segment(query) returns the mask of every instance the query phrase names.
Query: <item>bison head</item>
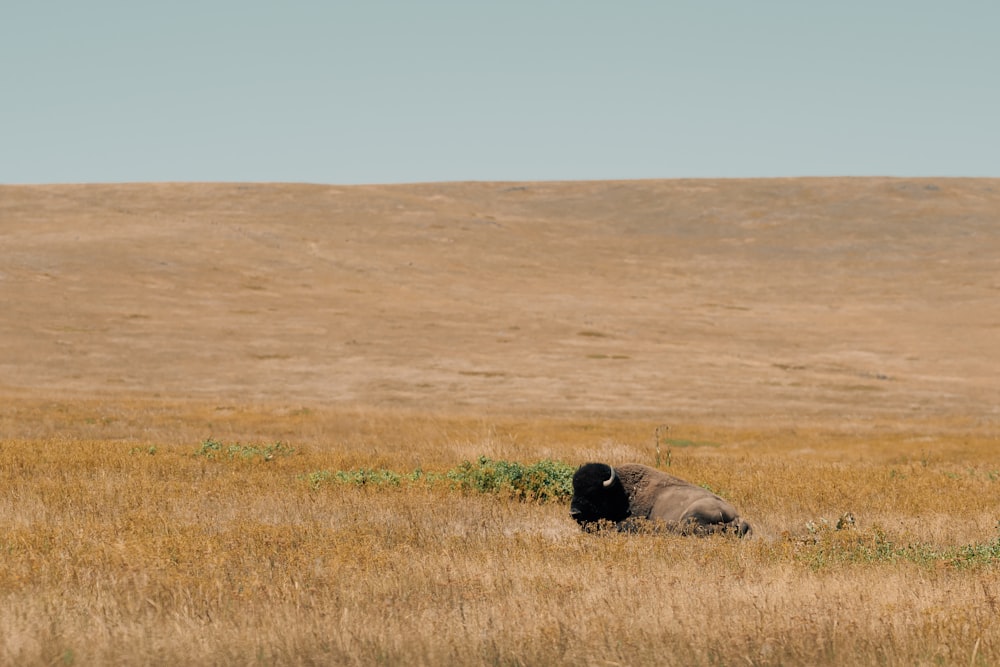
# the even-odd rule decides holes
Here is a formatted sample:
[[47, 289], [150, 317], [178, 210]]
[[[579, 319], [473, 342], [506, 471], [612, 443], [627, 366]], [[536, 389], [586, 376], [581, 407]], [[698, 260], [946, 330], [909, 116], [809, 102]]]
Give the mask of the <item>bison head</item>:
[[624, 521], [629, 515], [629, 499], [623, 484], [611, 466], [600, 463], [586, 463], [577, 470], [572, 478], [573, 494], [570, 507], [570, 516], [585, 528], [601, 520], [616, 522]]

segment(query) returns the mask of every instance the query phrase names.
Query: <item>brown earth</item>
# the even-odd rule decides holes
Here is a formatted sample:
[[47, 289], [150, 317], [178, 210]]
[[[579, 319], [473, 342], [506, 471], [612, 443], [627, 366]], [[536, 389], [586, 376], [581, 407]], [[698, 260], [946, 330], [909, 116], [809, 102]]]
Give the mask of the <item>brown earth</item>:
[[869, 178], [538, 183], [472, 183], [378, 186], [183, 184], [0, 186], [0, 400], [195, 400], [222, 405], [353, 406], [444, 412], [633, 416], [704, 423], [809, 425], [953, 423], [990, 433], [1000, 420], [1000, 180]]

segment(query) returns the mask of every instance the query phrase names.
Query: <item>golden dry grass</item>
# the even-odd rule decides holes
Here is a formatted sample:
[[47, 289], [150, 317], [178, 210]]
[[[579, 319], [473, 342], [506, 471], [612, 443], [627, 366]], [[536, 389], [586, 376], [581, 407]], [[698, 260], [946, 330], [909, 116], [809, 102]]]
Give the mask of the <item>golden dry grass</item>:
[[0, 187], [0, 304], [0, 395], [41, 398], [144, 397], [242, 406], [258, 403], [379, 406], [427, 411], [629, 414], [708, 423], [862, 423], [873, 418], [915, 420], [959, 417], [996, 426], [1000, 356], [997, 333], [1000, 182], [987, 179], [775, 179], [512, 184], [478, 183], [352, 187], [263, 184], [150, 184]]
[[[999, 582], [997, 557], [962, 557], [959, 546], [991, 544], [997, 535], [996, 500], [1000, 487], [995, 438], [943, 431], [869, 433], [671, 428], [670, 471], [723, 492], [756, 525], [751, 541], [659, 535], [580, 534], [563, 503], [533, 503], [433, 486], [367, 487], [328, 484], [313, 489], [301, 476], [314, 470], [382, 466], [402, 472], [419, 465], [433, 472], [478, 455], [527, 461], [550, 457], [576, 464], [589, 459], [654, 462], [654, 424], [637, 420], [486, 418], [352, 410], [266, 411], [219, 416], [213, 406], [144, 404], [133, 401], [120, 405], [114, 418], [109, 404], [62, 404], [61, 421], [43, 425], [54, 413], [51, 404], [19, 404], [17, 423], [38, 423], [36, 434], [0, 442], [2, 561], [0, 565], [0, 662], [7, 664], [596, 664], [994, 664], [1000, 659]], [[280, 435], [295, 430], [309, 435], [286, 439], [296, 452], [264, 461], [197, 456], [198, 444], [210, 431], [230, 443], [225, 425]], [[160, 434], [157, 438], [128, 436], [131, 418]], [[848, 510], [856, 516], [856, 526], [838, 532], [832, 525]]]

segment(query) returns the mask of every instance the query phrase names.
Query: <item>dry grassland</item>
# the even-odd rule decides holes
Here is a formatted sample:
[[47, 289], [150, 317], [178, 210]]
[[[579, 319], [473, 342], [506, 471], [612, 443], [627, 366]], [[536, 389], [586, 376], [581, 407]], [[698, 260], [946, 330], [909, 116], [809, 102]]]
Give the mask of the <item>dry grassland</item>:
[[[0, 187], [0, 545], [0, 664], [689, 665], [1000, 665], [1000, 346], [996, 345], [1000, 288], [1000, 184], [993, 181], [838, 180], [557, 184], [465, 184], [356, 188], [202, 185]], [[509, 461], [646, 463], [707, 486], [732, 501], [755, 528], [752, 540], [645, 534], [582, 534], [568, 517], [568, 505], [460, 489], [440, 475], [480, 456]], [[312, 473], [363, 469], [424, 474], [395, 484], [339, 482]], [[204, 455], [207, 438], [236, 450]]]
[[[200, 456], [190, 433], [226, 428], [213, 407], [128, 404], [120, 411], [142, 416], [164, 436], [151, 441], [117, 436], [129, 429], [103, 405], [21, 407], [17, 419], [40, 424], [54, 413], [63, 415], [59, 427], [0, 443], [3, 531], [0, 573], [0, 663], [12, 664], [640, 664], [995, 664], [1000, 658], [997, 499], [1000, 487], [997, 441], [972, 435], [850, 434], [833, 432], [731, 431], [674, 425], [674, 445], [661, 440], [661, 461], [669, 451], [670, 472], [707, 484], [735, 502], [756, 526], [752, 541], [655, 535], [582, 535], [568, 517], [566, 504], [527, 502], [433, 485], [310, 485], [303, 476], [317, 470], [346, 470], [364, 466], [433, 472], [478, 455], [526, 461], [547, 457], [577, 463], [591, 459], [655, 462], [654, 424], [633, 420], [484, 419], [361, 411], [253, 412], [274, 431], [313, 434], [272, 460]], [[847, 511], [855, 516], [854, 526], [836, 530], [835, 523]]]

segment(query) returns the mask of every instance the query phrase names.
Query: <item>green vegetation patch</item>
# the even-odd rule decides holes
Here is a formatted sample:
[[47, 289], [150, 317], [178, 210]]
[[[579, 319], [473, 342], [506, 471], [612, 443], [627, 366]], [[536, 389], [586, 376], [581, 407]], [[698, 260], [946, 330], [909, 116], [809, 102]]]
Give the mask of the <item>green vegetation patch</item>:
[[209, 438], [203, 441], [200, 446], [195, 452], [195, 456], [200, 456], [210, 459], [237, 459], [248, 460], [259, 459], [263, 461], [271, 461], [276, 458], [288, 456], [294, 453], [295, 449], [286, 444], [281, 442], [265, 445], [247, 445], [236, 443], [226, 445], [220, 441]]
[[375, 486], [394, 487], [406, 484], [445, 485], [458, 491], [504, 495], [522, 500], [549, 501], [562, 501], [572, 497], [572, 476], [576, 468], [566, 463], [547, 459], [531, 464], [491, 459], [482, 455], [474, 462], [467, 461], [443, 473], [427, 473], [420, 469], [402, 474], [386, 469], [362, 469], [332, 471], [322, 470], [309, 473], [301, 476], [314, 490], [326, 484], [344, 484], [356, 486]]
[[524, 500], [564, 500], [572, 496], [572, 478], [575, 468], [565, 463], [546, 459], [530, 465], [526, 465], [516, 462], [492, 460], [482, 456], [474, 463], [467, 461], [446, 473], [446, 478], [462, 490], [509, 495]]
[[910, 563], [937, 566], [943, 565], [957, 568], [988, 567], [1000, 567], [1000, 536], [989, 542], [964, 545], [941, 546], [928, 544], [896, 541], [877, 525], [865, 530], [841, 529], [826, 525], [817, 526], [809, 524], [810, 535], [796, 540], [795, 559], [817, 570], [848, 564]]
[[[344, 484], [358, 486], [399, 486], [404, 479], [402, 475], [387, 469], [375, 469], [359, 468], [361, 469], [332, 471], [324, 470], [316, 471], [302, 475], [300, 479], [305, 479], [314, 490], [325, 484]], [[412, 481], [408, 476], [406, 481]]]

